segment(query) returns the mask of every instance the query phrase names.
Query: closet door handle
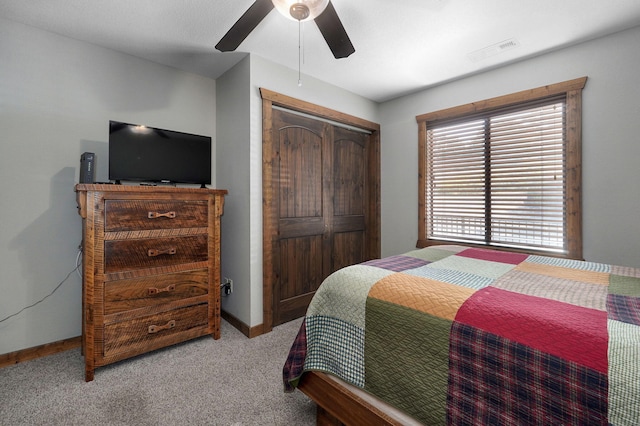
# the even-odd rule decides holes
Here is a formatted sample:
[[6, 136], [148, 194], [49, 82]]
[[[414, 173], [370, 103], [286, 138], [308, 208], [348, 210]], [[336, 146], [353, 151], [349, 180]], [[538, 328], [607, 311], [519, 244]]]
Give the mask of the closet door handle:
[[165, 213], [153, 212], [149, 211], [148, 213], [148, 217], [149, 219], [153, 219], [161, 217], [166, 217], [172, 219], [176, 217], [176, 212], [174, 211], [170, 211]]
[[171, 247], [169, 248], [164, 250], [154, 249], [149, 249], [148, 252], [148, 256], [150, 257], [154, 257], [165, 254], [172, 255], [176, 255], [177, 251], [176, 247]]
[[166, 330], [174, 328], [176, 324], [176, 320], [170, 320], [164, 325], [150, 325], [148, 328], [148, 332], [149, 334], [153, 334], [162, 331], [162, 330]]

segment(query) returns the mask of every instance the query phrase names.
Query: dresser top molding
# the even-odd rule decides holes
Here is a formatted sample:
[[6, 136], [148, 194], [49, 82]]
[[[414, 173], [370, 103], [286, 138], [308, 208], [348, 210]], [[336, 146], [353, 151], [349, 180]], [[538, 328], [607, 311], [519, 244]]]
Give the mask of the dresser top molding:
[[[190, 193], [197, 194], [201, 194], [205, 193], [214, 195], [225, 196], [229, 191], [222, 189], [216, 189], [193, 187], [176, 187], [170, 186], [138, 185], [106, 184], [76, 184], [75, 190], [78, 194], [87, 192], [122, 193], [120, 194], [133, 193], [137, 194], [144, 193], [159, 193], [172, 194], [170, 193], [183, 194]], [[82, 218], [86, 218], [86, 202], [85, 197], [77, 197], [79, 213]]]

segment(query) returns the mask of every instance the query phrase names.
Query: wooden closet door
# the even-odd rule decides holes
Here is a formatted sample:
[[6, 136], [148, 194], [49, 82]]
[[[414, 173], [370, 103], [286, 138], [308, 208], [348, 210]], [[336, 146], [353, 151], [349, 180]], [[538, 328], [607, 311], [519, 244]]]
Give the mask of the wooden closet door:
[[335, 126], [329, 123], [279, 110], [273, 110], [273, 156], [276, 160], [273, 170], [273, 195], [277, 200], [277, 224], [278, 230], [273, 252], [274, 301], [273, 316], [273, 325], [281, 324], [304, 315], [312, 297], [323, 280], [332, 272], [342, 267], [365, 260], [365, 206], [368, 201], [366, 193], [366, 134]]
[[330, 192], [329, 213], [328, 217], [332, 256], [331, 261], [331, 272], [346, 266], [362, 262], [368, 260], [366, 246], [366, 207], [369, 203], [367, 187], [367, 135], [361, 132], [350, 130], [340, 127], [332, 126], [332, 156], [331, 185], [326, 186]]

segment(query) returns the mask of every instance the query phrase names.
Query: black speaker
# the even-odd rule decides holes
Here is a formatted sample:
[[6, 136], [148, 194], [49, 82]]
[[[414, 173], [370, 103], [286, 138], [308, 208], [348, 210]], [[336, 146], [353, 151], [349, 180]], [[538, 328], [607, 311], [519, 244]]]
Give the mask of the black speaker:
[[95, 177], [95, 154], [90, 152], [85, 152], [81, 155], [80, 162], [80, 170], [79, 183], [94, 183]]

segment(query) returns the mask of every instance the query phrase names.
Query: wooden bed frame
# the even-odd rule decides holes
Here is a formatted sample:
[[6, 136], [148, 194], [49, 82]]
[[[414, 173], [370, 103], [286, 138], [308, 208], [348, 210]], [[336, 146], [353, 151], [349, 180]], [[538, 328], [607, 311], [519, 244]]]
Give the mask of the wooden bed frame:
[[317, 372], [305, 372], [297, 388], [317, 404], [317, 426], [387, 425], [399, 426], [408, 425], [418, 425], [422, 424], [406, 414], [374, 397], [362, 390], [328, 374]]

